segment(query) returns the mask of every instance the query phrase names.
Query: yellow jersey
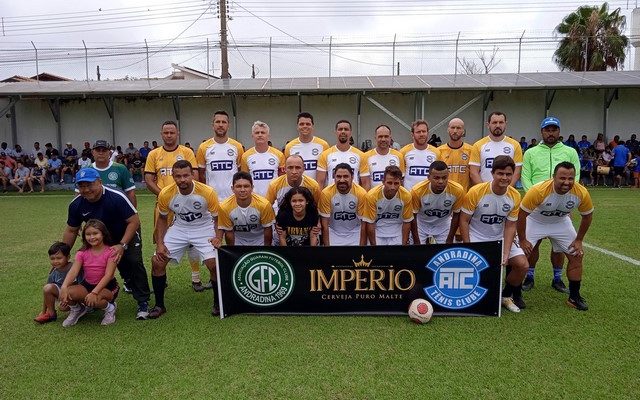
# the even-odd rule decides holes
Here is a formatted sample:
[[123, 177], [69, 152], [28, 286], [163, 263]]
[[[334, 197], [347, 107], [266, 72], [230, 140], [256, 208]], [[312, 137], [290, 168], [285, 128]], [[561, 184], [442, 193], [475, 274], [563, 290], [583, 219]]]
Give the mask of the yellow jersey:
[[465, 196], [462, 205], [462, 212], [472, 216], [469, 225], [470, 235], [476, 238], [480, 241], [487, 241], [502, 240], [504, 232], [505, 220], [517, 221], [519, 208], [521, 199], [519, 192], [510, 185], [505, 194], [499, 195], [492, 192], [490, 181], [473, 186]]
[[328, 142], [316, 136], [314, 136], [310, 142], [306, 143], [301, 142], [299, 138], [296, 138], [290, 141], [285, 147], [284, 155], [285, 159], [292, 155], [300, 155], [304, 161], [305, 175], [310, 177], [315, 180], [319, 157], [321, 153], [329, 148]]
[[188, 228], [211, 227], [213, 230], [213, 218], [218, 215], [218, 198], [214, 190], [210, 187], [200, 182], [193, 181], [193, 190], [187, 195], [181, 194], [175, 182], [163, 188], [158, 195], [158, 209], [160, 214], [166, 216], [172, 211], [174, 214], [173, 225]]
[[506, 155], [511, 157], [514, 161], [516, 166], [522, 166], [523, 156], [520, 144], [515, 140], [505, 135], [501, 141], [493, 141], [488, 135], [474, 143], [472, 148], [469, 165], [480, 167], [480, 177], [483, 182], [488, 182], [492, 181], [492, 176], [491, 171], [494, 158], [500, 155]]
[[463, 188], [465, 192], [468, 190], [470, 179], [470, 173], [468, 167], [473, 146], [467, 143], [463, 143], [461, 147], [457, 148], [451, 148], [448, 143], [438, 147], [440, 154], [441, 160], [447, 164], [449, 171], [449, 180], [459, 183]]
[[160, 189], [174, 183], [172, 176], [172, 167], [174, 163], [181, 160], [185, 160], [190, 162], [193, 169], [197, 169], [198, 167], [195, 156], [192, 150], [182, 145], [178, 145], [177, 148], [172, 151], [166, 150], [163, 146], [153, 149], [148, 155], [145, 164], [144, 174], [151, 174], [156, 176], [156, 183]]
[[386, 155], [382, 155], [377, 152], [376, 147], [364, 153], [363, 164], [366, 164], [368, 169], [372, 188], [382, 184], [384, 176], [384, 171], [387, 166], [395, 166], [399, 167], [403, 174], [405, 173], [405, 168], [404, 157], [398, 150], [390, 149]]
[[218, 143], [212, 138], [200, 144], [196, 154], [196, 158], [198, 167], [205, 170], [205, 180], [207, 184], [215, 189], [219, 197], [224, 199], [232, 194], [232, 177], [238, 171], [243, 152], [242, 145], [234, 139], [228, 138], [225, 143]]
[[576, 208], [581, 215], [587, 215], [592, 213], [594, 209], [590, 194], [584, 186], [576, 182], [570, 191], [563, 195], [556, 193], [553, 186], [553, 178], [534, 185], [528, 190], [522, 200], [520, 208], [531, 214], [527, 217], [542, 224], [551, 224], [569, 218], [572, 211]]
[[283, 153], [273, 147], [269, 146], [266, 152], [260, 153], [253, 147], [245, 152], [242, 156], [240, 164], [240, 169], [250, 173], [252, 177], [255, 193], [265, 196], [270, 182], [277, 177], [279, 172], [284, 170], [284, 157]]
[[416, 149], [413, 143], [411, 143], [403, 147], [399, 152], [403, 155], [406, 171], [403, 186], [409, 190], [415, 185], [420, 182], [428, 179], [429, 169], [431, 163], [437, 160], [440, 160], [440, 152], [436, 147], [429, 145], [423, 150]]
[[[267, 192], [266, 198], [273, 206], [276, 211], [279, 207], [280, 203], [286, 194], [292, 187], [288, 183], [286, 175], [282, 175], [270, 182]], [[320, 199], [320, 188], [318, 183], [313, 179], [303, 174], [300, 186], [304, 187], [310, 190], [317, 205]]]
[[362, 220], [366, 222], [376, 224], [376, 236], [381, 237], [399, 237], [402, 233], [402, 224], [413, 220], [413, 216], [411, 198], [411, 193], [402, 186], [393, 198], [387, 199], [384, 193], [383, 186], [379, 185], [368, 192], [366, 196], [366, 206]]
[[230, 196], [221, 203], [218, 220], [218, 228], [223, 230], [234, 231], [235, 239], [235, 245], [253, 245], [260, 246], [264, 245], [264, 229], [269, 228], [274, 224], [275, 218], [273, 210], [270, 203], [263, 197], [253, 192], [251, 202], [248, 207], [244, 208], [238, 205], [235, 195]]

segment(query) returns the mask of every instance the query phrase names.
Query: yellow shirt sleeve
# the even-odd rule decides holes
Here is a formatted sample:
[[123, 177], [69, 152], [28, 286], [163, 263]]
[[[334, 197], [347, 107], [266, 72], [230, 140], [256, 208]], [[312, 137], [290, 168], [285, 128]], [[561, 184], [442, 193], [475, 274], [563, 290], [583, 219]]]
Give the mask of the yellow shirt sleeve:
[[260, 209], [261, 217], [261, 223], [264, 228], [268, 227], [274, 224], [275, 220], [275, 217], [273, 209], [266, 199], [262, 197], [261, 202], [261, 211]]
[[526, 193], [520, 204], [520, 208], [529, 213], [531, 213], [543, 202], [545, 198], [548, 193], [545, 191], [543, 189], [544, 184], [536, 184], [531, 187]]
[[481, 159], [480, 154], [480, 147], [478, 143], [475, 143], [472, 147], [469, 161], [469, 165], [480, 166]]
[[333, 196], [333, 190], [334, 186], [333, 185], [324, 189], [321, 193], [319, 202], [318, 207], [319, 214], [324, 217], [330, 217], [331, 213], [331, 199]]
[[360, 219], [363, 219], [366, 209], [367, 205], [366, 192], [362, 187], [358, 186], [356, 186], [356, 196], [358, 200], [357, 214]]
[[156, 165], [156, 159], [155, 155], [158, 153], [153, 151], [151, 152], [150, 152], [145, 162], [145, 166], [144, 171], [146, 173], [151, 173], [155, 175], [157, 173], [155, 163]]
[[243, 154], [241, 159], [240, 162], [240, 170], [242, 171], [249, 172], [248, 161], [249, 152], [247, 152]]
[[327, 171], [327, 159], [329, 152], [329, 150], [324, 150], [319, 157], [317, 164], [317, 170], [322, 171]]
[[477, 207], [479, 200], [481, 196], [481, 192], [479, 188], [485, 185], [476, 185], [466, 194], [463, 200], [462, 205], [461, 211], [467, 214], [472, 215]]
[[451, 192], [456, 198], [456, 200], [453, 205], [452, 207], [452, 211], [453, 213], [457, 213], [461, 210], [465, 193], [463, 187], [459, 184], [456, 182], [452, 181]]
[[377, 215], [377, 208], [376, 206], [378, 197], [377, 194], [377, 187], [369, 191], [366, 196], [366, 201], [365, 208], [363, 216], [363, 220], [369, 223], [375, 223]]
[[173, 193], [172, 189], [175, 185], [171, 185], [163, 189], [162, 189], [158, 196], [157, 205], [158, 203], [158, 208], [159, 212], [163, 215], [167, 215], [170, 210], [168, 205], [171, 199]]
[[581, 215], [587, 215], [593, 212], [594, 208], [591, 197], [588, 191], [584, 186], [577, 184], [578, 192], [579, 190], [579, 195], [581, 200], [578, 209]]
[[206, 166], [206, 161], [205, 156], [206, 148], [208, 141], [204, 141], [206, 142], [201, 143], [197, 150], [196, 157], [197, 167], [200, 168], [205, 168]]
[[219, 208], [218, 219], [218, 228], [224, 230], [233, 230], [233, 224], [230, 217], [228, 208], [228, 202], [225, 201]]
[[508, 195], [513, 199], [514, 205], [507, 217], [508, 220], [515, 221], [518, 219], [519, 210], [521, 201], [521, 197], [518, 191], [514, 188], [510, 186], [509, 189]]
[[411, 222], [414, 218], [413, 211], [412, 198], [412, 194], [408, 191], [400, 189], [400, 197], [403, 203], [403, 222]]
[[208, 205], [208, 209], [210, 212], [214, 217], [218, 216], [219, 212], [219, 203], [217, 195], [213, 189], [212, 189], [210, 190], [209, 190], [205, 198], [206, 198]]

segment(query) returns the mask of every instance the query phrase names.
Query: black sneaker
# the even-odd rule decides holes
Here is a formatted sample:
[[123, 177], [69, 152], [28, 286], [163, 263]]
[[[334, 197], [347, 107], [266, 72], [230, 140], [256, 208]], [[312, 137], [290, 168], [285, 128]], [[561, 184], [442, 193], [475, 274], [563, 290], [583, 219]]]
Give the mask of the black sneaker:
[[523, 298], [522, 297], [518, 297], [514, 296], [512, 298], [513, 302], [517, 307], [521, 309], [521, 310], [526, 308], [526, 304]]
[[148, 318], [152, 319], [156, 319], [158, 318], [165, 313], [166, 313], [166, 308], [161, 307], [157, 306], [155, 306], [149, 311], [148, 316]]
[[523, 282], [522, 286], [522, 290], [525, 291], [530, 291], [534, 286], [534, 278], [529, 276], [526, 276]]
[[557, 291], [561, 293], [568, 294], [569, 292], [569, 290], [561, 279], [555, 280], [555, 278], [552, 282], [551, 287]]
[[582, 311], [586, 311], [588, 310], [588, 306], [586, 302], [583, 297], [573, 298], [569, 297], [567, 301], [567, 305], [578, 310]]
[[192, 287], [195, 292], [203, 292], [205, 289], [205, 287], [203, 286], [201, 281], [193, 282], [192, 280]]
[[218, 316], [220, 316], [220, 311], [216, 303], [215, 302], [212, 306], [211, 315], [215, 317]]

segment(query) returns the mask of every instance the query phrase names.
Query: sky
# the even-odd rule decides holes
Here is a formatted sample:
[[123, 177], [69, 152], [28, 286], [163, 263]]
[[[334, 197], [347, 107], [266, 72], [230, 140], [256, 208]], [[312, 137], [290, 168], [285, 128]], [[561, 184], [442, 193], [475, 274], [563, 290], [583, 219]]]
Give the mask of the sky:
[[[487, 57], [495, 51], [497, 64], [491, 72], [529, 72], [558, 71], [551, 58], [557, 44], [552, 32], [565, 16], [583, 4], [600, 5], [596, 2], [534, 0], [526, 2], [503, 0], [444, 0], [428, 1], [406, 0], [331, 0], [327, 1], [291, 0], [248, 0], [227, 3], [229, 13], [228, 30], [230, 73], [235, 78], [250, 78], [253, 71], [259, 79], [271, 77], [389, 75], [400, 70], [400, 74], [451, 74], [462, 71], [461, 59], [481, 65], [478, 57], [483, 54]], [[77, 79], [96, 79], [99, 65], [102, 79], [161, 77], [171, 74], [173, 62], [220, 76], [220, 23], [217, 2], [201, 0], [151, 1], [105, 0], [28, 1], [0, 0], [1, 33], [0, 40], [0, 78], [16, 75], [32, 76], [36, 74], [35, 47], [38, 51], [38, 72], [44, 71]], [[611, 10], [620, 7], [627, 18], [626, 35], [631, 31], [631, 12], [637, 1], [609, 1]], [[633, 64], [633, 50], [624, 65], [629, 70]], [[522, 35], [522, 52], [517, 50]]]

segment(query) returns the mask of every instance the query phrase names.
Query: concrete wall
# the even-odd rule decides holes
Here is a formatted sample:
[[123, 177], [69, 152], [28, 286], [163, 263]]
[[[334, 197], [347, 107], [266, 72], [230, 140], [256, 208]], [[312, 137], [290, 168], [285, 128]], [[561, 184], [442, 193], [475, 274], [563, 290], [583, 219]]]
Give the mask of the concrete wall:
[[[256, 119], [270, 124], [273, 145], [281, 149], [286, 141], [296, 137], [296, 116], [298, 112], [298, 97], [294, 95], [282, 96], [240, 96], [236, 97], [237, 119], [230, 129], [231, 137], [237, 137], [247, 148], [252, 146], [250, 135], [251, 126]], [[144, 140], [160, 140], [159, 130], [163, 121], [176, 119], [171, 99], [156, 98], [152, 99], [116, 99], [114, 107], [115, 125], [115, 143], [124, 147], [131, 140], [138, 148]], [[588, 135], [591, 139], [603, 129], [603, 112], [604, 90], [565, 90], [557, 92], [548, 114], [561, 118], [562, 134], [566, 137], [571, 133]], [[102, 138], [112, 142], [111, 122], [103, 102], [94, 99], [66, 101], [61, 102], [62, 143], [70, 141], [78, 148], [84, 140], [92, 141]], [[508, 115], [507, 133], [518, 139], [522, 136], [539, 138], [539, 122], [544, 116], [545, 91], [496, 91], [487, 111], [501, 110]], [[334, 130], [335, 122], [340, 119], [350, 120], [354, 128], [354, 140], [357, 133], [357, 95], [302, 95], [301, 100], [302, 109], [314, 114], [316, 134], [331, 143], [335, 143]], [[213, 111], [223, 109], [232, 114], [231, 97], [215, 97], [187, 98], [180, 100], [181, 122], [181, 142], [190, 142], [195, 148], [202, 140], [212, 136], [211, 121]], [[29, 149], [35, 141], [56, 143], [56, 124], [46, 101], [22, 99], [16, 104], [18, 143]], [[640, 130], [637, 106], [640, 102], [640, 89], [620, 89], [619, 99], [612, 102], [608, 116], [608, 136], [618, 134], [624, 139]], [[425, 92], [424, 117], [433, 127], [480, 93], [467, 91]], [[377, 124], [385, 123], [390, 126], [395, 139], [402, 145], [411, 141], [409, 131], [363, 97], [362, 99], [359, 143], [372, 138]], [[414, 94], [388, 93], [369, 95], [404, 121], [410, 123], [421, 110]], [[485, 135], [481, 98], [458, 115], [466, 121], [467, 141], [472, 142]], [[7, 141], [12, 147], [10, 119], [2, 117], [0, 121], [0, 141]], [[446, 141], [446, 123], [432, 131]], [[0, 99], [0, 108], [7, 103], [7, 99]]]

